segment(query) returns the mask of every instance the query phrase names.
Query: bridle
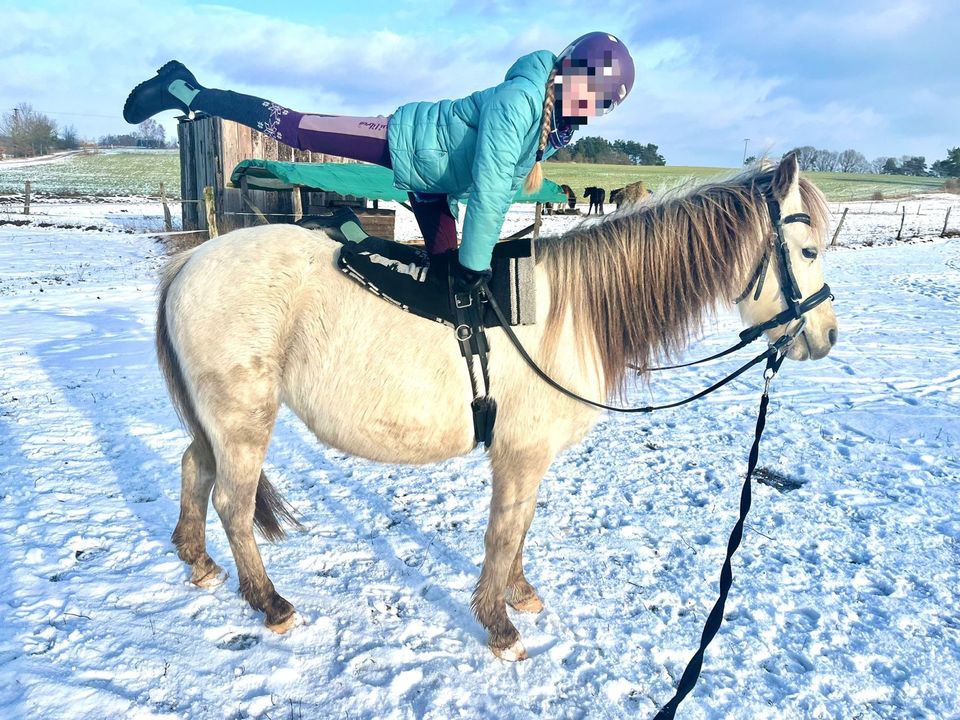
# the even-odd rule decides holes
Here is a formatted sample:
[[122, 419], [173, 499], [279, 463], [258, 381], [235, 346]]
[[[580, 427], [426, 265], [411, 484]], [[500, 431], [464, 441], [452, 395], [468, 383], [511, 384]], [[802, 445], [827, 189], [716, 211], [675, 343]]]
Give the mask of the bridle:
[[[829, 287], [826, 283], [816, 292], [804, 300], [793, 270], [783, 229], [784, 225], [797, 222], [812, 226], [811, 217], [806, 213], [794, 213], [781, 218], [780, 202], [768, 196], [764, 196], [773, 229], [772, 248], [777, 260], [781, 296], [786, 304], [786, 309], [770, 319], [743, 331], [740, 336], [758, 337], [766, 330], [793, 320], [799, 320], [802, 315], [828, 299], [832, 299]], [[767, 248], [744, 291], [734, 301], [735, 305], [744, 300], [755, 286], [753, 300], [759, 300], [770, 258], [771, 249]]]
[[[644, 413], [681, 406], [707, 395], [728, 383], [756, 364], [779, 354], [785, 355], [790, 346], [805, 331], [804, 315], [833, 296], [827, 283], [805, 300], [793, 273], [782, 225], [798, 222], [813, 226], [808, 213], [794, 213], [782, 218], [779, 202], [765, 193], [764, 198], [772, 224], [771, 245], [764, 253], [745, 290], [734, 302], [742, 302], [756, 285], [755, 298], [759, 298], [771, 253], [776, 257], [782, 297], [786, 306], [784, 310], [767, 320], [747, 328], [740, 333], [738, 342], [726, 349], [708, 357], [686, 363], [650, 368], [645, 371], [659, 371], [686, 367], [706, 363], [734, 352], [757, 340], [765, 331], [795, 321], [799, 321], [764, 351], [718, 382], [688, 398], [664, 405], [627, 408], [612, 406], [580, 396], [557, 382], [542, 370], [521, 344], [492, 294], [485, 288], [486, 299], [505, 333], [532, 371], [549, 385], [566, 396], [599, 409], [625, 413]], [[627, 366], [641, 373], [645, 370], [632, 365]]]

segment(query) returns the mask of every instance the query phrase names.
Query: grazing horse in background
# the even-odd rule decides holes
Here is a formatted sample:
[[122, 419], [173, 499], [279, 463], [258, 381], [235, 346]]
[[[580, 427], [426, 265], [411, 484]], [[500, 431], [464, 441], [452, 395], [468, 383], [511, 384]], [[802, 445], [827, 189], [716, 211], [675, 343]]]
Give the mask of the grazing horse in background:
[[[224, 573], [206, 551], [205, 524], [210, 493], [236, 561], [240, 591], [273, 631], [284, 632], [295, 624], [295, 607], [277, 592], [263, 565], [253, 531], [255, 524], [269, 540], [282, 537], [281, 521], [293, 517], [261, 469], [281, 403], [290, 407], [323, 443], [378, 462], [423, 464], [469, 453], [475, 447], [470, 381], [451, 329], [394, 308], [346, 277], [335, 265], [340, 245], [319, 232], [288, 225], [267, 225], [231, 232], [172, 258], [161, 280], [156, 336], [159, 361], [172, 398], [192, 438], [182, 458], [181, 510], [172, 538], [196, 585], [221, 583]], [[784, 214], [807, 212], [812, 222], [783, 225], [786, 247], [800, 291], [807, 298], [824, 284], [820, 258], [828, 214], [822, 193], [799, 175], [794, 155], [775, 168], [749, 171], [730, 180], [666, 194], [654, 201], [539, 242], [537, 271], [537, 325], [516, 327], [516, 334], [535, 361], [557, 381], [584, 397], [602, 400], [624, 386], [629, 364], [644, 370], [679, 354], [715, 305], [743, 295], [738, 307], [746, 325], [755, 325], [783, 311], [777, 262], [760, 264], [772, 240], [766, 197], [778, 200]], [[500, 328], [488, 329], [490, 391], [500, 410], [489, 456], [493, 480], [483, 565], [471, 604], [495, 655], [512, 661], [527, 655], [505, 607], [536, 613], [544, 606], [523, 569], [522, 550], [534, 514], [539, 483], [558, 452], [582, 440], [598, 420], [599, 411], [547, 388], [513, 348]], [[836, 339], [838, 325], [828, 300], [807, 313], [805, 329], [788, 353], [794, 360], [825, 357]], [[760, 297], [744, 290], [761, 269]], [[770, 340], [783, 336], [785, 325], [767, 331]]]
[[629, 204], [637, 202], [652, 195], [652, 191], [648, 189], [642, 180], [611, 191], [609, 198], [610, 202], [615, 203], [618, 210], [622, 204]]
[[575, 193], [569, 185], [563, 184], [559, 186], [564, 193], [565, 193], [567, 197], [567, 201], [568, 209], [572, 210], [576, 208], [577, 199]]
[[590, 186], [585, 189], [584, 197], [589, 199], [588, 215], [595, 209], [597, 210], [597, 214], [604, 215], [604, 210], [603, 206], [605, 199], [606, 192], [603, 188]]

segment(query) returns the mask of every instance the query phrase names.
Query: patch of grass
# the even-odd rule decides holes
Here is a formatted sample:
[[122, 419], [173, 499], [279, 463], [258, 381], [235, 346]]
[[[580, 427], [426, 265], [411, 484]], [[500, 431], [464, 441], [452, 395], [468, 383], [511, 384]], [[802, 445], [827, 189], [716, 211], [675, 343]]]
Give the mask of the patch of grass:
[[0, 167], [0, 193], [23, 193], [25, 181], [30, 180], [33, 193], [63, 196], [159, 196], [159, 186], [162, 181], [169, 199], [179, 198], [180, 188], [179, 154], [177, 150], [125, 150], [117, 149], [74, 155], [59, 161], [16, 167]]
[[757, 467], [754, 472], [754, 477], [758, 483], [767, 485], [781, 493], [785, 493], [793, 491], [803, 487], [803, 482], [772, 469], [764, 467]]
[[[545, 177], [560, 184], [568, 184], [577, 193], [579, 201], [583, 201], [583, 190], [590, 185], [602, 187], [609, 192], [641, 179], [655, 192], [671, 187], [688, 180], [703, 182], [711, 179], [728, 177], [741, 171], [741, 169], [711, 167], [603, 165], [547, 162], [544, 167]], [[917, 194], [938, 191], [943, 185], [942, 178], [843, 173], [803, 173], [817, 185], [831, 201], [876, 199], [874, 195], [878, 193], [884, 198], [905, 197]]]

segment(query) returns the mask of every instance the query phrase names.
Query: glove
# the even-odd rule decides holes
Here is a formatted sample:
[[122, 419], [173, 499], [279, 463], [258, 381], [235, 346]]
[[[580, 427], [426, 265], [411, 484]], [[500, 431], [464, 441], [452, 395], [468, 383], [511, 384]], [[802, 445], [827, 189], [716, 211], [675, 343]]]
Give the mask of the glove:
[[488, 269], [480, 271], [475, 271], [460, 264], [458, 259], [451, 264], [451, 272], [453, 277], [454, 287], [454, 291], [458, 293], [469, 292], [473, 292], [480, 288], [482, 284], [489, 283], [492, 279], [492, 270]]

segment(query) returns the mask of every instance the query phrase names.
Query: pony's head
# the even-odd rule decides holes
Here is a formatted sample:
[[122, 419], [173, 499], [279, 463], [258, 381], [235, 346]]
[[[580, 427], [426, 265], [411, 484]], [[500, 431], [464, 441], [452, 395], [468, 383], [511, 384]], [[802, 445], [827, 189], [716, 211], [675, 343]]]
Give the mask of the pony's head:
[[[765, 198], [776, 201], [782, 221], [779, 236], [773, 218], [770, 224], [769, 242], [752, 275], [745, 280], [746, 288], [737, 305], [742, 318], [747, 325], [759, 325], [788, 308], [790, 279], [782, 276], [792, 274], [802, 301], [814, 295], [824, 286], [822, 262], [827, 213], [824, 196], [812, 183], [800, 177], [796, 156], [792, 154], [782, 160], [769, 176], [769, 187], [763, 187], [764, 174], [758, 176]], [[825, 357], [836, 342], [838, 334], [837, 321], [829, 298], [803, 314], [803, 327], [788, 351], [788, 357], [795, 360], [818, 359]], [[792, 320], [765, 332], [772, 343], [788, 332], [795, 333], [801, 320]], [[777, 258], [780, 251], [787, 261]], [[782, 248], [778, 247], [782, 237]]]

